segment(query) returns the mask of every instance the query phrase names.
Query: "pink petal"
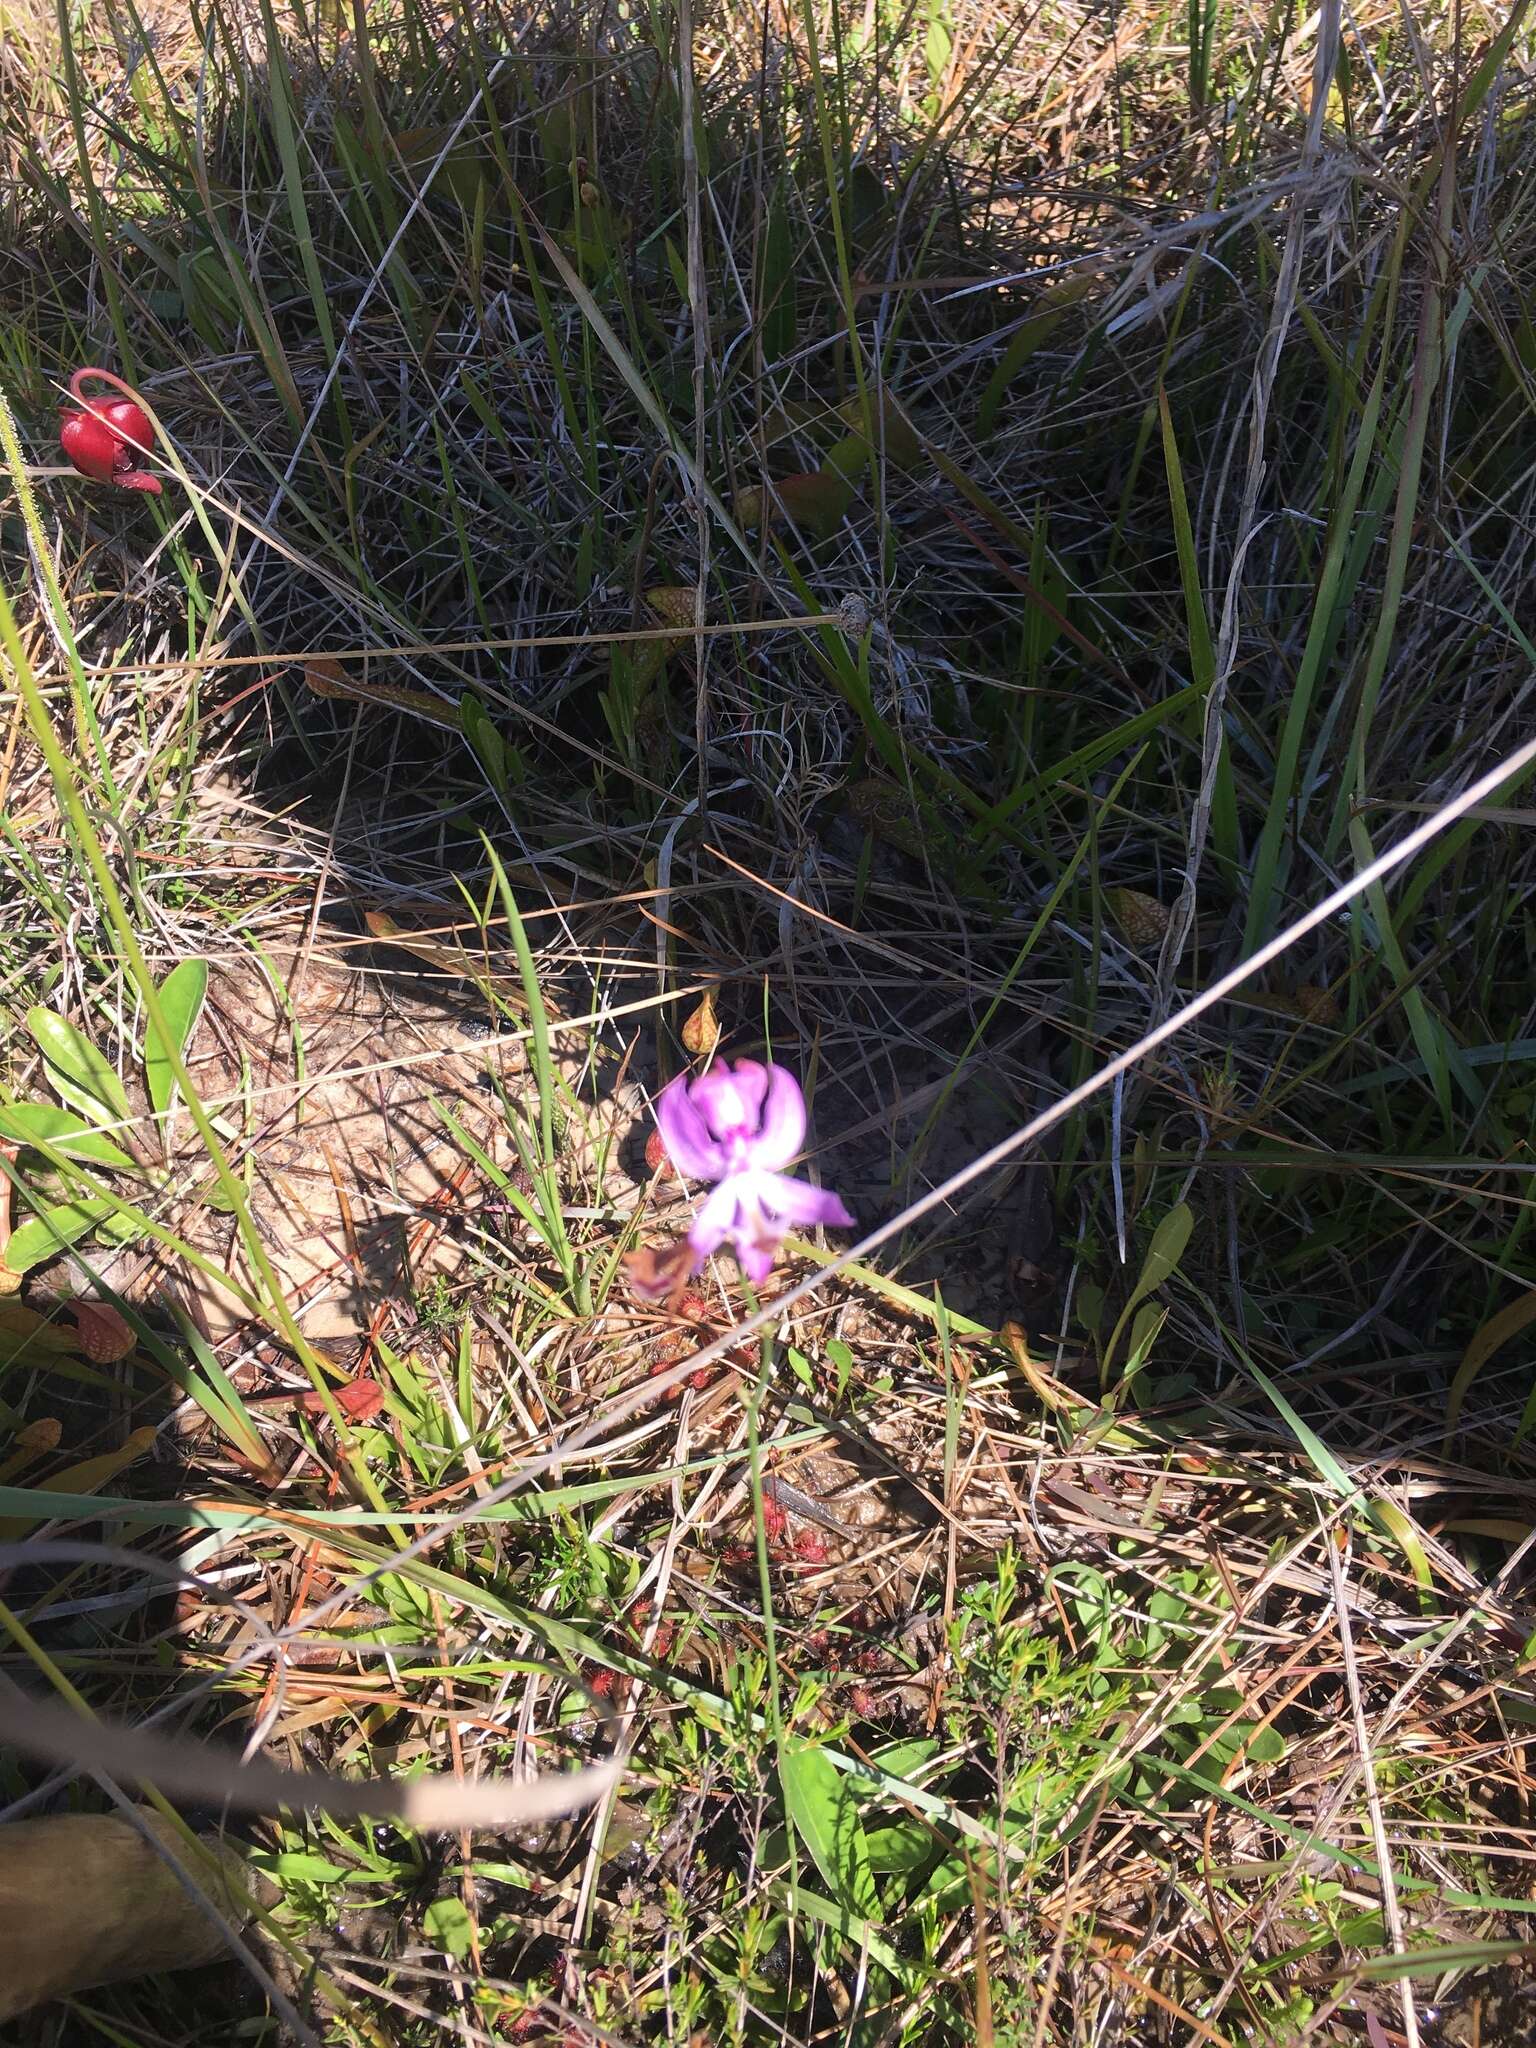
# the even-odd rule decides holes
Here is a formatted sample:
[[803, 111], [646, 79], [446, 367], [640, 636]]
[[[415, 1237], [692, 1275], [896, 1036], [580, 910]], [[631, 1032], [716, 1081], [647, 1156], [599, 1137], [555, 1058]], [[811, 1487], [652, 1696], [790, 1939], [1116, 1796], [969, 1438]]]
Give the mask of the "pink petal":
[[739, 1242], [742, 1176], [731, 1176], [721, 1181], [702, 1205], [689, 1232], [688, 1241], [698, 1261], [706, 1260], [728, 1239]]
[[781, 1230], [819, 1226], [854, 1227], [855, 1219], [835, 1193], [783, 1174], [765, 1173], [756, 1176], [756, 1193], [764, 1209]]
[[728, 1162], [692, 1098], [687, 1078], [679, 1075], [661, 1093], [654, 1105], [655, 1120], [664, 1148], [674, 1167], [686, 1178], [703, 1181], [720, 1180], [728, 1170]]
[[748, 1239], [738, 1242], [736, 1249], [741, 1266], [748, 1280], [755, 1286], [762, 1286], [772, 1274], [778, 1243]]
[[751, 1153], [754, 1166], [772, 1171], [785, 1168], [801, 1149], [805, 1138], [807, 1115], [803, 1093], [794, 1075], [784, 1067], [774, 1064], [767, 1069], [767, 1085]]
[[743, 1059], [731, 1065], [722, 1062], [691, 1084], [691, 1099], [715, 1136], [723, 1140], [729, 1134], [749, 1135], [756, 1130], [768, 1085], [768, 1073], [760, 1063]]

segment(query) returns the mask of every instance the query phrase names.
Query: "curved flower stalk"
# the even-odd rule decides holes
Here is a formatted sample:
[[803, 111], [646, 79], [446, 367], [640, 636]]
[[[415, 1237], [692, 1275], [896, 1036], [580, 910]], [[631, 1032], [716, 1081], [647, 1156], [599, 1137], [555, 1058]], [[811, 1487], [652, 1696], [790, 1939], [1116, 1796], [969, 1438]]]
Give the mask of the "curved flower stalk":
[[[64, 453], [81, 475], [125, 489], [160, 494], [162, 486], [158, 477], [138, 465], [144, 452], [153, 446], [156, 432], [134, 389], [110, 372], [96, 367], [81, 367], [70, 377], [70, 393], [84, 410], [67, 412], [60, 421], [59, 439]], [[90, 400], [80, 387], [86, 379], [104, 381], [124, 395], [110, 401]]]
[[838, 1196], [784, 1172], [803, 1146], [808, 1115], [799, 1083], [787, 1069], [747, 1059], [718, 1064], [697, 1080], [679, 1076], [664, 1089], [655, 1104], [656, 1127], [670, 1164], [686, 1178], [715, 1184], [698, 1211], [686, 1240], [687, 1257], [661, 1261], [654, 1277], [631, 1266], [631, 1282], [641, 1294], [660, 1299], [725, 1244], [730, 1244], [753, 1285], [766, 1282], [783, 1239], [793, 1229], [827, 1225], [851, 1227], [855, 1220]]

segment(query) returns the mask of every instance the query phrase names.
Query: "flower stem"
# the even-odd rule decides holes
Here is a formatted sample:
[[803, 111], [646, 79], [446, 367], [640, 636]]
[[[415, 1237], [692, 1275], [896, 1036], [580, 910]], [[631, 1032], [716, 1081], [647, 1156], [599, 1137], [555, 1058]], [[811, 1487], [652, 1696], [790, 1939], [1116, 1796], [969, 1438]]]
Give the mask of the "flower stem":
[[[769, 1724], [773, 1734], [776, 1754], [782, 1747], [784, 1733], [767, 1531], [764, 1510], [760, 1415], [773, 1359], [773, 1339], [765, 1327], [760, 1338], [760, 1359], [757, 1380], [745, 1404], [750, 1478], [764, 1640], [769, 1690]], [[757, 1312], [758, 1304], [749, 1282], [742, 1281], [751, 1314]]]

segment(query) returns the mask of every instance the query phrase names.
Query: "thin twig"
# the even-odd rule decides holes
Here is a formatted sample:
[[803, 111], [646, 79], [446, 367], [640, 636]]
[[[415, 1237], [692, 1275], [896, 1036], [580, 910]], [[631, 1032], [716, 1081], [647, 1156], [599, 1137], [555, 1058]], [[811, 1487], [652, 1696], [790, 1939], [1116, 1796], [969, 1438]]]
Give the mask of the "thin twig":
[[[1342, 1560], [1333, 1530], [1324, 1524], [1322, 1534], [1328, 1556], [1341, 1651], [1350, 1700], [1360, 1768], [1363, 1779], [1379, 1875], [1384, 1917], [1394, 1954], [1407, 1954], [1402, 1917], [1396, 1892], [1391, 1853], [1375, 1771], [1349, 1615], [1348, 1596]], [[1411, 1978], [1405, 1975], [1399, 1980], [1404, 2029], [1409, 2048], [1420, 2048], [1420, 2038]]]

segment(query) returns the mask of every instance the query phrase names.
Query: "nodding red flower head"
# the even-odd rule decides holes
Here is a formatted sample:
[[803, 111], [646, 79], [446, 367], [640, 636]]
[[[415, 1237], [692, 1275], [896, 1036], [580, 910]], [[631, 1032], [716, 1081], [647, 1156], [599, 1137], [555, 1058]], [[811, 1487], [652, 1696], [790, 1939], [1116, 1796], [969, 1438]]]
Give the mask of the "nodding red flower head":
[[[66, 412], [61, 421], [59, 438], [64, 453], [80, 474], [125, 489], [160, 494], [162, 486], [158, 476], [138, 466], [142, 453], [154, 445], [155, 433], [148, 416], [131, 388], [106, 370], [88, 367], [77, 370], [70, 380], [70, 392], [85, 410]], [[128, 395], [108, 401], [90, 400], [80, 388], [82, 381], [93, 378], [107, 382]]]

